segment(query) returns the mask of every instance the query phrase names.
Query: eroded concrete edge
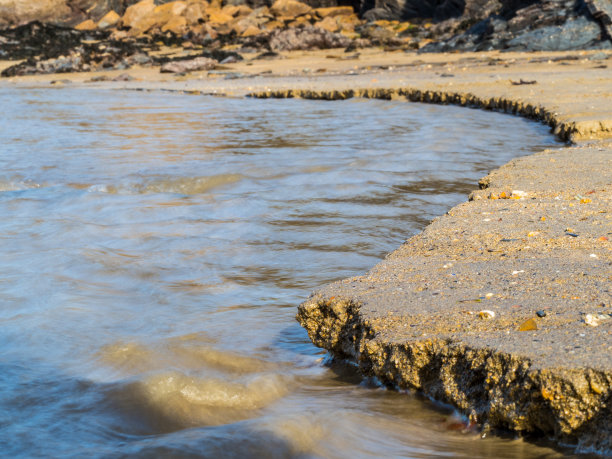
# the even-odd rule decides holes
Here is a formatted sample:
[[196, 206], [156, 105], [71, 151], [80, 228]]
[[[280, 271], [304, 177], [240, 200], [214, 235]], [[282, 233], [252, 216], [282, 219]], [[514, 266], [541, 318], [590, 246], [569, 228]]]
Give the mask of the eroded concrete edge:
[[413, 88], [373, 88], [371, 89], [326, 90], [305, 90], [295, 89], [262, 91], [249, 94], [250, 97], [261, 98], [301, 98], [315, 100], [343, 100], [356, 97], [389, 100], [407, 100], [415, 102], [472, 107], [513, 114], [532, 119], [550, 126], [556, 136], [564, 141], [577, 141], [602, 139], [612, 137], [612, 120], [581, 121], [569, 120], [561, 120], [557, 114], [541, 106], [526, 102], [502, 97], [484, 98], [470, 93], [429, 90], [425, 90]]
[[[316, 293], [298, 307], [297, 318], [315, 345], [326, 349], [336, 356], [354, 361], [365, 375], [375, 376], [390, 387], [418, 390], [436, 400], [451, 404], [464, 414], [484, 425], [520, 432], [543, 434], [560, 443], [576, 445], [580, 451], [612, 456], [612, 370], [576, 369], [533, 369], [530, 359], [487, 348], [475, 348], [445, 338], [395, 342], [379, 338], [367, 318], [361, 315], [359, 302], [347, 297], [337, 297]], [[318, 100], [340, 100], [357, 97], [391, 100], [406, 99], [410, 101], [475, 107], [519, 115], [548, 124], [561, 140], [571, 141], [612, 138], [612, 121], [563, 121], [544, 107], [500, 97], [482, 98], [472, 94], [401, 88], [397, 89], [361, 89], [337, 91], [295, 90], [268, 91], [250, 94], [258, 98], [287, 98], [296, 97]], [[486, 177], [481, 184], [486, 187]]]

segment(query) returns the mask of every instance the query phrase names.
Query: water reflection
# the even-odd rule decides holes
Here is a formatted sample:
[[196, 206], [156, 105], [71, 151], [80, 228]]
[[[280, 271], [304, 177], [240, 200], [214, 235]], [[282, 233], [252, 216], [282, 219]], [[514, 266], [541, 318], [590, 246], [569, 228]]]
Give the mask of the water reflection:
[[464, 199], [486, 169], [553, 142], [543, 127], [505, 116], [503, 133], [493, 129], [499, 115], [449, 107], [429, 107], [397, 102], [361, 101], [330, 102], [237, 100], [147, 93], [109, 93], [66, 88], [60, 91], [0, 89], [0, 97], [7, 102], [0, 124], [0, 342], [2, 452], [8, 456], [219, 457], [559, 457], [550, 447], [499, 437], [482, 440], [449, 410], [412, 395], [393, 393], [361, 379], [350, 367], [323, 364], [324, 352], [314, 347], [294, 320], [295, 308], [318, 285], [362, 272], [433, 218]]

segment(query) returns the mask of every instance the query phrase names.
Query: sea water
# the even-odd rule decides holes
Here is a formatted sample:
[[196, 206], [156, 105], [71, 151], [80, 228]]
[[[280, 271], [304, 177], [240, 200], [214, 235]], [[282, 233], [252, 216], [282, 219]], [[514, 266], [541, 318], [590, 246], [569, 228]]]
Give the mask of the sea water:
[[506, 115], [469, 109], [372, 100], [322, 101], [233, 99], [150, 92], [97, 90], [78, 88], [46, 89], [0, 87], [0, 452], [7, 457], [323, 457], [327, 458], [430, 457], [558, 457], [559, 451], [509, 436], [482, 437], [466, 428], [452, 409], [434, 404], [415, 393], [397, 393], [359, 376], [350, 365], [329, 360], [324, 351], [314, 347], [295, 320], [296, 306], [321, 284], [362, 273], [448, 208], [465, 200], [481, 176], [510, 159], [556, 145], [547, 127]]

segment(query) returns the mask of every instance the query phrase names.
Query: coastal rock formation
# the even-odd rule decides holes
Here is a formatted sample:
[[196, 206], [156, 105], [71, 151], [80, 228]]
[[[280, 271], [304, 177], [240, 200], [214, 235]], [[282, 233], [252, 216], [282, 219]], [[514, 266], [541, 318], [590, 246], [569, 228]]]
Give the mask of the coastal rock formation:
[[[386, 49], [427, 52], [500, 50], [519, 51], [551, 51], [611, 48], [612, 0], [426, 0], [382, 0], [350, 6], [337, 6], [339, 0], [327, 3], [292, 0], [276, 0], [258, 8], [255, 3], [224, 0], [54, 0], [35, 2], [20, 0], [0, 0], [0, 26], [19, 24], [37, 17], [41, 20], [0, 31], [0, 59], [35, 58], [36, 62], [25, 62], [4, 71], [4, 76], [53, 71], [63, 72], [127, 67], [133, 61], [127, 58], [136, 48], [141, 56], [160, 49], [160, 44], [177, 48], [216, 50], [230, 47], [264, 51], [310, 50], [343, 47], [349, 50], [371, 46], [380, 46]], [[127, 47], [131, 50], [114, 57], [109, 50]], [[196, 52], [180, 58], [208, 57]], [[91, 46], [90, 40], [109, 42]], [[361, 19], [356, 13], [357, 9], [363, 13]]]
[[162, 65], [160, 71], [163, 73], [184, 73], [188, 72], [214, 69], [218, 62], [216, 60], [204, 57], [199, 57], [195, 59], [178, 61], [172, 61]]
[[437, 24], [432, 29], [432, 33], [436, 38], [434, 42], [426, 46], [423, 50], [434, 52], [458, 50], [475, 51], [499, 49], [518, 51], [558, 50], [608, 48], [612, 45], [605, 25], [609, 20], [604, 8], [612, 7], [612, 0], [598, 0], [597, 6], [591, 2], [589, 9], [584, 2], [573, 0], [542, 0], [528, 4], [518, 3], [515, 8], [509, 4], [494, 10], [483, 19], [482, 14], [448, 19]]
[[351, 40], [341, 34], [333, 33], [328, 30], [317, 27], [308, 26], [301, 28], [292, 28], [285, 30], [275, 30], [270, 36], [269, 41], [269, 45], [272, 50], [279, 51], [307, 50], [312, 49], [322, 49], [346, 47], [350, 44]]
[[96, 22], [111, 10], [121, 14], [125, 11], [126, 7], [136, 2], [136, 0], [12, 0], [0, 0], [0, 29], [22, 25], [32, 21], [38, 21], [55, 25], [74, 26], [88, 19]]

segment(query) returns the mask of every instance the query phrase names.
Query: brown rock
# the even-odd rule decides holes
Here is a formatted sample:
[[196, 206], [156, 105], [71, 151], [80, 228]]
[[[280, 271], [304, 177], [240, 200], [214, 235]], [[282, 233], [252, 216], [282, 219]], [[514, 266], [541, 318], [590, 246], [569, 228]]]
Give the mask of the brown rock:
[[226, 24], [233, 21], [234, 19], [232, 15], [228, 14], [221, 9], [210, 6], [206, 9], [206, 13], [208, 18], [208, 22], [219, 24]]
[[253, 11], [249, 6], [245, 5], [227, 5], [222, 8], [222, 11], [234, 17], [243, 17], [247, 16], [253, 12]]
[[[122, 21], [123, 25], [130, 27], [130, 35], [137, 36], [150, 32], [166, 30], [176, 30], [178, 34], [182, 33], [186, 26], [186, 22], [185, 18], [179, 19], [188, 6], [185, 1], [175, 1], [156, 6], [149, 0], [144, 0], [129, 8], [124, 16]], [[134, 7], [140, 7], [134, 11], [129, 10]], [[127, 15], [129, 23], [125, 21]], [[165, 26], [170, 23], [169, 27]]]
[[99, 29], [103, 29], [107, 28], [112, 27], [118, 24], [121, 18], [113, 9], [107, 13], [98, 21], [97, 26]]
[[154, 0], [143, 0], [127, 8], [121, 20], [121, 26], [129, 28], [136, 28], [138, 24], [142, 22], [144, 18], [151, 14], [155, 8]]
[[318, 8], [313, 11], [321, 18], [332, 17], [349, 15], [353, 15], [354, 11], [352, 7], [348, 6], [340, 6], [336, 7]]
[[264, 24], [264, 26], [266, 30], [271, 30], [280, 29], [284, 28], [284, 23], [279, 21], [273, 20], [268, 22]]
[[361, 24], [362, 22], [355, 13], [351, 15], [339, 16], [335, 17], [336, 21], [343, 32], [350, 32], [350, 33], [354, 32], [356, 26]]
[[262, 33], [260, 29], [255, 26], [250, 25], [240, 34], [243, 37], [249, 37], [258, 35]]
[[160, 70], [163, 73], [180, 73], [213, 69], [217, 64], [216, 60], [204, 57], [200, 57], [190, 60], [177, 61], [169, 62], [163, 65]]
[[301, 16], [288, 23], [288, 27], [299, 27], [309, 25], [311, 25], [310, 21], [307, 17], [303, 16]]
[[186, 33], [188, 29], [187, 19], [182, 16], [173, 16], [167, 23], [162, 26], [161, 31], [164, 32], [170, 32], [177, 36], [182, 35]]
[[331, 16], [328, 16], [323, 19], [322, 20], [315, 23], [315, 27], [318, 27], [327, 30], [331, 32], [338, 32], [341, 28], [338, 23], [335, 17]]
[[167, 18], [168, 20], [176, 16], [180, 16], [184, 12], [187, 7], [186, 1], [174, 1], [172, 2], [166, 3], [155, 7], [153, 14], [162, 22]]
[[4, 0], [0, 2], [0, 28], [19, 25], [35, 20], [46, 22], [58, 23], [70, 17], [71, 11], [65, 0], [14, 1], [8, 1]]
[[186, 19], [189, 25], [193, 25], [198, 24], [205, 21], [206, 15], [206, 9], [209, 3], [201, 1], [192, 1], [188, 3], [183, 15]]
[[288, 19], [294, 19], [302, 15], [309, 13], [312, 9], [311, 7], [304, 3], [294, 0], [277, 0], [270, 8], [271, 12], [276, 16]]
[[252, 15], [258, 18], [264, 18], [273, 19], [274, 17], [270, 10], [267, 6], [263, 6], [253, 10]]
[[75, 27], [76, 30], [85, 31], [95, 30], [97, 27], [96, 23], [93, 20], [89, 19], [80, 23], [76, 26]]

